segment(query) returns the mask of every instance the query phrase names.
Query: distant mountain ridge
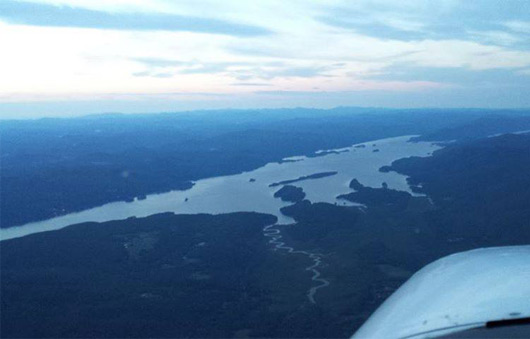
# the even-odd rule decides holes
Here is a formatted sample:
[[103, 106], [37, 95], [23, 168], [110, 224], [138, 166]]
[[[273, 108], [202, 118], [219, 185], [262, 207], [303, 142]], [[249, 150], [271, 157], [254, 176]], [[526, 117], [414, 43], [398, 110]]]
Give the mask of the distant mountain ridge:
[[428, 133], [413, 139], [419, 141], [439, 141], [462, 140], [467, 140], [483, 138], [499, 134], [530, 130], [530, 116], [515, 116], [489, 115], [478, 119], [455, 127], [445, 128], [439, 130], [432, 133]]

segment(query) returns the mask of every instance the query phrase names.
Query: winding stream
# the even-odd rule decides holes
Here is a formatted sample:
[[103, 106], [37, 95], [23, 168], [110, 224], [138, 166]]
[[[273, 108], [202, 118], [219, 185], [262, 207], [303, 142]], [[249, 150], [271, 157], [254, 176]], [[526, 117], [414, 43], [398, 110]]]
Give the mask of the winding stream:
[[[70, 225], [86, 222], [104, 222], [112, 220], [122, 220], [131, 217], [143, 217], [164, 212], [171, 212], [179, 214], [189, 214], [204, 213], [215, 214], [248, 211], [265, 213], [275, 215], [278, 219], [278, 223], [264, 227], [263, 232], [266, 237], [270, 238], [269, 243], [279, 250], [284, 250], [291, 254], [303, 255], [312, 260], [312, 264], [304, 269], [312, 274], [311, 280], [314, 285], [307, 291], [307, 297], [310, 303], [316, 304], [315, 296], [318, 290], [329, 286], [330, 282], [321, 276], [319, 269], [322, 265], [323, 255], [306, 251], [296, 250], [283, 242], [279, 225], [292, 224], [296, 221], [281, 213], [280, 208], [292, 204], [273, 197], [278, 188], [270, 184], [296, 181], [296, 186], [302, 188], [308, 200], [314, 203], [321, 202], [344, 205], [357, 205], [336, 198], [339, 195], [350, 191], [349, 184], [354, 177], [367, 186], [380, 187], [384, 181], [389, 188], [411, 192], [405, 177], [395, 172], [381, 173], [379, 168], [401, 158], [413, 156], [427, 156], [441, 147], [429, 142], [409, 142], [410, 135], [367, 142], [340, 149], [318, 151], [312, 156], [298, 156], [286, 158], [281, 162], [268, 164], [255, 170], [234, 175], [209, 178], [196, 181], [191, 189], [183, 191], [173, 191], [166, 193], [149, 195], [144, 199], [131, 202], [114, 202], [98, 207], [20, 226], [0, 229], [0, 240], [4, 240], [26, 236], [34, 233], [57, 230]], [[317, 175], [326, 172], [330, 175]]]
[[318, 289], [326, 287], [330, 285], [330, 282], [326, 279], [320, 278], [321, 274], [317, 269], [322, 263], [322, 254], [312, 253], [307, 251], [297, 250], [289, 246], [285, 246], [285, 242], [279, 241], [282, 237], [281, 232], [278, 228], [274, 228], [278, 224], [276, 224], [266, 226], [263, 230], [265, 236], [270, 238], [269, 243], [274, 244], [276, 249], [286, 250], [290, 254], [299, 254], [304, 255], [313, 260], [313, 264], [305, 268], [306, 271], [312, 271], [313, 275], [311, 279], [314, 282], [318, 282], [317, 286], [313, 286], [308, 290], [307, 295], [308, 301], [316, 305], [315, 296]]

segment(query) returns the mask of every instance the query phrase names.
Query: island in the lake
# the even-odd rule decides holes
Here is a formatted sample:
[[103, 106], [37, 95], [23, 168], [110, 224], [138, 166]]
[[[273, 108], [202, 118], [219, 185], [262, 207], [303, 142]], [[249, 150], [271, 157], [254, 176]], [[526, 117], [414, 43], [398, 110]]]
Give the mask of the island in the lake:
[[286, 201], [295, 203], [304, 199], [306, 195], [303, 190], [302, 188], [293, 186], [291, 185], [286, 185], [281, 188], [281, 189], [276, 192], [275, 192], [274, 196], [275, 198], [279, 198], [283, 201]]
[[307, 180], [324, 178], [325, 177], [336, 175], [339, 172], [333, 171], [328, 171], [330, 172], [325, 172], [317, 173], [305, 176], [302, 176], [296, 179], [282, 181], [270, 184], [269, 187], [274, 187], [282, 185], [285, 185], [302, 181]]
[[356, 191], [346, 194], [340, 195], [336, 198], [372, 206], [384, 205], [388, 208], [395, 207], [399, 209], [403, 209], [407, 206], [412, 195], [407, 192], [389, 189], [387, 184], [383, 183], [381, 188], [373, 188], [362, 185], [357, 179], [353, 179], [350, 183], [349, 187]]

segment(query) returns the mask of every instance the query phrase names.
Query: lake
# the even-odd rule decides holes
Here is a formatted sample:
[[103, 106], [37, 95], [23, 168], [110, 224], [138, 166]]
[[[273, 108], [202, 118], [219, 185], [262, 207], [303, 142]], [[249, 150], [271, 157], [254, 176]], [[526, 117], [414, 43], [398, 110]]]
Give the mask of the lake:
[[279, 163], [270, 163], [255, 170], [234, 175], [209, 178], [196, 181], [194, 186], [188, 190], [148, 195], [146, 199], [129, 202], [116, 202], [74, 213], [45, 220], [0, 230], [0, 240], [16, 238], [35, 233], [60, 229], [69, 225], [85, 222], [101, 222], [125, 219], [131, 217], [143, 217], [162, 212], [171, 212], [182, 214], [208, 213], [213, 214], [247, 211], [252, 211], [277, 215], [279, 224], [287, 224], [295, 221], [280, 213], [280, 208], [290, 204], [272, 196], [282, 186], [270, 187], [270, 184], [323, 172], [337, 172], [337, 174], [315, 179], [308, 179], [291, 184], [303, 188], [307, 199], [313, 202], [336, 203], [342, 205], [354, 205], [351, 203], [335, 199], [338, 195], [350, 192], [349, 183], [354, 177], [364, 186], [380, 187], [385, 181], [389, 188], [411, 192], [405, 176], [393, 172], [385, 173], [379, 172], [379, 168], [401, 158], [413, 156], [427, 156], [441, 147], [429, 142], [409, 142], [410, 135], [367, 142], [336, 150], [321, 150], [310, 157], [300, 156], [287, 158]]

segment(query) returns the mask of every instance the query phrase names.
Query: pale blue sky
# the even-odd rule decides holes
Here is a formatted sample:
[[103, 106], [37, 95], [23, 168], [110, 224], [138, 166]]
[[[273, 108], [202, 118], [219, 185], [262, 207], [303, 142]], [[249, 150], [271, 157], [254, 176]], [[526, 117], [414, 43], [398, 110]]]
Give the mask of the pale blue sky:
[[106, 112], [150, 112], [226, 108], [366, 106], [407, 107], [530, 107], [530, 1], [522, 0], [417, 0], [401, 1], [387, 0], [327, 1], [293, 0], [289, 1], [205, 0], [0, 0], [0, 117], [70, 116]]

